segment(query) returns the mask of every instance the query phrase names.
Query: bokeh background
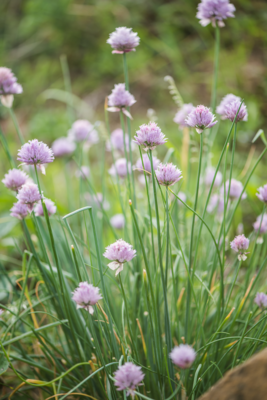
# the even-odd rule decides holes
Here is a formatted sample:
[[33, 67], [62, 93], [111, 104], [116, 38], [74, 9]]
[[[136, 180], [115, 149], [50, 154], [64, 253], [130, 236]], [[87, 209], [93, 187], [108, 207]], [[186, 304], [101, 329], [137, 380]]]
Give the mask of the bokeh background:
[[[172, 76], [185, 102], [209, 105], [212, 83], [214, 48], [214, 29], [210, 25], [203, 28], [195, 17], [198, 0], [90, 0], [0, 0], [0, 64], [13, 70], [24, 90], [23, 94], [15, 96], [14, 108], [25, 139], [39, 138], [49, 145], [58, 137], [65, 136], [71, 125], [66, 100], [61, 58], [66, 57], [69, 66], [72, 88], [75, 98], [75, 118], [88, 118], [91, 122], [104, 121], [104, 100], [115, 84], [123, 81], [122, 56], [112, 55], [110, 46], [106, 42], [109, 35], [118, 26], [132, 27], [139, 34], [141, 41], [136, 52], [127, 54], [131, 91], [138, 102], [131, 109], [134, 118], [132, 127], [133, 133], [141, 123], [148, 122], [147, 109], [155, 109], [160, 127], [177, 149], [176, 154], [179, 160], [182, 134], [173, 120], [177, 108], [170, 95], [164, 78], [167, 74]], [[267, 115], [267, 84], [266, 75], [267, 53], [267, 5], [266, 0], [232, 0], [236, 8], [235, 18], [229, 18], [221, 31], [221, 44], [217, 102], [227, 93], [233, 93], [244, 98], [249, 114], [248, 122], [239, 124], [234, 176], [242, 180], [242, 173], [252, 146], [251, 141], [258, 129], [266, 129]], [[64, 196], [60, 196], [62, 179], [61, 164], [54, 163], [49, 168], [45, 185], [49, 187], [49, 197], [64, 205]], [[20, 144], [7, 110], [0, 106], [0, 124], [15, 156]], [[251, 180], [248, 190], [254, 196], [258, 186], [263, 184], [266, 162], [264, 159]], [[227, 134], [229, 124], [223, 122], [220, 127], [214, 147], [214, 164], [218, 158], [219, 152]], [[6, 194], [0, 210], [7, 212], [15, 199], [1, 185], [1, 191]], [[8, 168], [5, 156], [1, 150], [0, 171], [2, 177]], [[250, 162], [254, 162], [263, 145], [260, 139], [255, 143], [255, 152]], [[119, 123], [118, 115], [111, 114], [111, 127], [116, 128]], [[96, 162], [100, 155], [97, 147], [90, 155]], [[254, 214], [260, 213], [260, 209], [255, 209]], [[253, 215], [248, 223], [251, 228]], [[249, 207], [254, 207], [252, 199]]]

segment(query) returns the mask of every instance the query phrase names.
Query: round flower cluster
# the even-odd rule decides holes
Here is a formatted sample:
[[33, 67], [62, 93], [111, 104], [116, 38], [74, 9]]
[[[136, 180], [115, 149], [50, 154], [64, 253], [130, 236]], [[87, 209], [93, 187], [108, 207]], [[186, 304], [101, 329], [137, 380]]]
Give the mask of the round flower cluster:
[[10, 211], [11, 211], [10, 215], [13, 217], [17, 218], [21, 220], [27, 217], [29, 210], [27, 205], [23, 203], [19, 202], [15, 203], [14, 204]]
[[51, 147], [55, 157], [62, 157], [71, 155], [75, 150], [76, 148], [76, 144], [68, 138], [66, 137], [60, 137], [53, 142]]
[[98, 134], [94, 127], [89, 121], [85, 120], [76, 120], [73, 124], [71, 128], [68, 133], [69, 137], [71, 141], [81, 142], [86, 141], [90, 144], [94, 144], [98, 142], [99, 140]]
[[229, 0], [202, 0], [198, 5], [198, 11], [196, 16], [200, 21], [201, 26], [207, 26], [210, 22], [215, 27], [217, 22], [219, 27], [222, 27], [226, 24], [222, 21], [230, 17], [234, 17], [235, 8], [233, 4], [229, 3]]
[[5, 174], [5, 177], [2, 181], [7, 188], [14, 191], [18, 191], [26, 182], [29, 179], [27, 174], [23, 171], [13, 168], [15, 169], [9, 170], [7, 174]]
[[103, 256], [108, 259], [113, 261], [112, 262], [108, 264], [109, 268], [113, 270], [116, 270], [115, 276], [117, 276], [123, 269], [123, 264], [132, 260], [136, 255], [136, 250], [133, 250], [133, 246], [121, 239], [119, 239], [114, 243], [105, 248], [107, 249], [103, 255]]
[[131, 163], [129, 162], [124, 158], [119, 158], [121, 159], [116, 160], [115, 164], [113, 164], [109, 170], [109, 174], [112, 176], [116, 176], [116, 174], [121, 178], [125, 178], [127, 175], [127, 169], [129, 174], [130, 172], [131, 174]]
[[256, 233], [257, 232], [259, 231], [260, 234], [265, 234], [267, 231], [267, 215], [266, 213], [262, 215], [260, 215], [258, 216], [255, 223], [254, 222], [253, 227]]
[[136, 48], [139, 44], [140, 40], [137, 33], [133, 32], [132, 33], [132, 28], [121, 27], [117, 27], [115, 31], [111, 33], [109, 38], [106, 42], [111, 45], [111, 46], [114, 50], [111, 52], [114, 54], [121, 54], [133, 51], [135, 51], [135, 46]]
[[[106, 146], [107, 151], [111, 151], [111, 149], [116, 150], [123, 152], [124, 152], [124, 139], [123, 130], [121, 129], [115, 129], [111, 134], [110, 141], [107, 141]], [[129, 152], [129, 135], [127, 134], [125, 134], [125, 143], [127, 152]], [[133, 148], [133, 143], [131, 143], [131, 147]]]
[[259, 193], [256, 194], [257, 196], [262, 202], [267, 203], [267, 184], [263, 186], [258, 189]]
[[123, 229], [125, 225], [125, 219], [123, 215], [124, 214], [115, 214], [112, 218], [111, 216], [110, 222], [113, 228], [118, 229]]
[[137, 366], [131, 362], [128, 362], [118, 368], [114, 375], [115, 381], [115, 387], [116, 385], [118, 391], [127, 390], [126, 395], [131, 395], [133, 399], [134, 397], [134, 391], [137, 387], [141, 385], [142, 380], [143, 380], [145, 375], [142, 372], [141, 367]]
[[17, 83], [17, 79], [9, 68], [4, 67], [0, 67], [0, 95], [2, 104], [6, 107], [11, 108], [13, 103], [13, 95], [15, 94], [19, 94], [23, 92], [22, 86], [21, 85]]
[[54, 159], [53, 151], [44, 143], [40, 142], [36, 139], [30, 141], [24, 144], [18, 152], [18, 156], [17, 159], [23, 163], [27, 165], [35, 165], [39, 167], [45, 174], [44, 164], [52, 163]]
[[73, 293], [72, 299], [76, 302], [77, 306], [77, 310], [79, 308], [83, 308], [89, 312], [90, 314], [94, 314], [94, 310], [92, 306], [95, 305], [98, 301], [102, 299], [102, 297], [99, 293], [99, 288], [87, 283], [88, 282], [80, 282], [78, 288], [75, 289]]
[[182, 172], [175, 166], [171, 163], [165, 164], [160, 163], [155, 173], [158, 181], [160, 185], [167, 186], [172, 186], [182, 178]]
[[160, 128], [155, 122], [150, 122], [148, 125], [144, 124], [140, 126], [140, 130], [136, 131], [136, 135], [134, 138], [136, 143], [140, 146], [144, 146], [144, 150], [146, 151], [150, 149], [151, 150], [155, 149], [156, 146], [166, 143], [166, 139]]
[[18, 192], [17, 198], [20, 203], [27, 205], [28, 209], [31, 212], [33, 210], [35, 203], [41, 200], [41, 195], [40, 193], [37, 185], [33, 183], [27, 183], [22, 186], [22, 187]]
[[215, 122], [215, 117], [209, 109], [203, 105], [199, 105], [193, 110], [190, 113], [186, 118], [185, 120], [188, 126], [194, 127], [199, 134], [203, 132], [203, 130], [213, 127], [217, 122], [216, 120]]
[[112, 112], [116, 112], [121, 111], [127, 116], [130, 118], [132, 118], [130, 113], [125, 109], [125, 107], [129, 107], [133, 105], [136, 101], [134, 97], [125, 87], [125, 83], [121, 83], [119, 84], [115, 84], [114, 88], [111, 93], [108, 97], [108, 106], [107, 110]]
[[[56, 207], [53, 201], [49, 199], [45, 198], [44, 197], [43, 201], [45, 204], [47, 211], [48, 215], [50, 216], [56, 213], [57, 208]], [[41, 201], [35, 205], [34, 211], [36, 216], [44, 216], [43, 206], [42, 205]]]
[[186, 344], [182, 344], [173, 348], [170, 354], [170, 357], [173, 363], [182, 369], [186, 369], [190, 367], [194, 361], [196, 357], [196, 353], [194, 349], [190, 346]]
[[174, 122], [178, 124], [180, 128], [188, 127], [189, 126], [186, 121], [186, 118], [195, 108], [192, 103], [188, 103], [190, 104], [184, 104], [176, 114], [173, 120]]
[[248, 239], [242, 234], [243, 235], [236, 236], [234, 240], [230, 243], [231, 249], [239, 253], [238, 258], [241, 262], [242, 259], [243, 261], [247, 259], [246, 254], [248, 254], [249, 253], [245, 253], [244, 250], [247, 250], [249, 246], [249, 239]]
[[267, 308], [267, 296], [266, 294], [262, 292], [260, 293], [258, 292], [255, 297], [254, 302], [262, 309]]
[[226, 119], [227, 117], [225, 114], [225, 106], [235, 101], [241, 101], [241, 98], [233, 94], [227, 94], [227, 95], [223, 97], [220, 104], [217, 106], [216, 111], [217, 114], [221, 115], [222, 120], [223, 119]]
[[[236, 180], [232, 178], [231, 180], [230, 191], [229, 196], [231, 200], [238, 199], [243, 191], [243, 186], [241, 182]], [[228, 195], [229, 185], [229, 181], [228, 179], [225, 183], [226, 190], [226, 194]], [[243, 193], [241, 199], [245, 199], [247, 197], [246, 193]], [[221, 189], [221, 195], [223, 195], [224, 191], [224, 186], [222, 186]]]

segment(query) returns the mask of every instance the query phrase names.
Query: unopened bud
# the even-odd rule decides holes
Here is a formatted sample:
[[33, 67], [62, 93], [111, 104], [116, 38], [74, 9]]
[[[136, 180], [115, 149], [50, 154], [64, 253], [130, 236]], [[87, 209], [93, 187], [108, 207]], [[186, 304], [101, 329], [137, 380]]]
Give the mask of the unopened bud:
[[132, 203], [132, 200], [130, 198], [129, 200], [129, 204], [131, 207]]

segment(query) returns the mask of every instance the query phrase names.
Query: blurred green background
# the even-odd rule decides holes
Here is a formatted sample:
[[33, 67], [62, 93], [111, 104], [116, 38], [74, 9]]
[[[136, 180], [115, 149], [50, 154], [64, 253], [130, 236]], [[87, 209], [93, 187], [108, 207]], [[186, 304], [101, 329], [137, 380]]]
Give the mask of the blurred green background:
[[[25, 137], [39, 137], [48, 142], [59, 136], [65, 135], [69, 125], [64, 106], [58, 102], [44, 100], [43, 92], [48, 89], [64, 89], [60, 59], [61, 54], [65, 54], [68, 60], [74, 93], [82, 98], [88, 105], [88, 118], [94, 118], [95, 111], [99, 119], [103, 118], [103, 106], [104, 98], [110, 91], [114, 84], [123, 81], [122, 68], [122, 57], [111, 54], [111, 48], [106, 42], [110, 32], [119, 26], [132, 27], [140, 36], [141, 42], [136, 52], [128, 55], [131, 90], [138, 101], [133, 111], [141, 117], [146, 115], [147, 108], [154, 108], [159, 114], [163, 112], [165, 121], [173, 118], [176, 108], [166, 89], [167, 86], [163, 79], [165, 75], [172, 75], [185, 101], [209, 105], [213, 66], [214, 30], [211, 26], [203, 28], [195, 17], [198, 0], [192, 0], [120, 0], [99, 0], [95, 1], [67, 0], [0, 0], [0, 64], [11, 68], [17, 76], [24, 89], [23, 95], [16, 96], [15, 105]], [[267, 4], [265, 0], [233, 0], [236, 10], [236, 18], [227, 19], [225, 28], [221, 29], [221, 43], [218, 100], [229, 91], [244, 98], [249, 110], [249, 121], [246, 126], [248, 135], [266, 124], [267, 92], [266, 74], [267, 14]], [[1, 107], [1, 117], [3, 124], [7, 115]]]

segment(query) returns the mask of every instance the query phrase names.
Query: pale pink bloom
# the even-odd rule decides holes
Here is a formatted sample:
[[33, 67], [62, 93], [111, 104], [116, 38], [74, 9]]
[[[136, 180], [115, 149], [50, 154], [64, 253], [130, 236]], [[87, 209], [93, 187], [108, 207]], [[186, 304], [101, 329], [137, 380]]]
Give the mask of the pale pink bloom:
[[[56, 207], [53, 201], [49, 199], [45, 198], [44, 197], [43, 201], [45, 204], [47, 211], [48, 215], [50, 216], [56, 213], [57, 208]], [[43, 206], [41, 201], [35, 205], [34, 211], [36, 216], [44, 216]]]
[[140, 146], [144, 146], [144, 150], [146, 151], [150, 149], [153, 150], [157, 146], [163, 144], [165, 144], [166, 140], [165, 136], [162, 132], [160, 128], [155, 122], [149, 122], [149, 124], [145, 124], [141, 125], [139, 130], [137, 132], [136, 130], [136, 135], [134, 138], [135, 143], [136, 143]]
[[102, 297], [99, 293], [99, 288], [87, 283], [88, 282], [79, 282], [79, 287], [74, 290], [72, 298], [76, 303], [77, 305], [77, 309], [82, 308], [86, 309], [90, 314], [94, 314], [94, 310], [92, 306], [95, 305], [98, 301], [102, 299]]
[[14, 204], [10, 211], [11, 211], [11, 216], [17, 218], [21, 220], [27, 217], [29, 211], [27, 205], [20, 202], [16, 202], [18, 203], [14, 203]]
[[266, 294], [262, 292], [260, 293], [258, 292], [255, 297], [254, 302], [262, 309], [266, 308], [267, 306], [267, 296]]
[[178, 182], [182, 177], [182, 172], [175, 166], [171, 163], [164, 164], [160, 163], [155, 173], [158, 181], [160, 185], [167, 186], [171, 186]]
[[131, 163], [129, 162], [124, 158], [119, 158], [121, 159], [116, 160], [115, 164], [112, 165], [108, 172], [112, 176], [116, 176], [116, 174], [121, 178], [125, 178], [127, 175], [127, 168], [130, 175], [131, 171]]
[[247, 259], [246, 254], [249, 254], [243, 250], [247, 250], [249, 246], [249, 239], [247, 239], [243, 234], [235, 237], [235, 239], [231, 242], [230, 243], [231, 249], [239, 253], [238, 258], [241, 262], [242, 259], [243, 261]]
[[38, 186], [36, 184], [32, 183], [28, 183], [24, 185], [23, 185], [21, 189], [18, 192], [17, 198], [19, 202], [27, 205], [28, 209], [31, 212], [33, 210], [34, 206], [35, 203], [41, 200], [41, 195], [39, 192]]
[[267, 203], [267, 184], [263, 186], [258, 189], [259, 193], [256, 194], [257, 196], [262, 202]]
[[13, 168], [15, 169], [9, 170], [7, 174], [5, 174], [5, 178], [2, 181], [7, 188], [14, 191], [18, 191], [26, 182], [28, 178], [28, 175], [23, 171]]
[[196, 357], [196, 353], [194, 349], [190, 346], [186, 344], [180, 344], [179, 346], [175, 346], [172, 350], [169, 356], [174, 364], [183, 369], [186, 369], [190, 367], [193, 363]]
[[132, 260], [136, 255], [136, 250], [133, 250], [133, 246], [121, 239], [119, 239], [114, 243], [105, 248], [107, 249], [103, 255], [103, 256], [108, 259], [113, 261], [107, 265], [113, 270], [116, 270], [115, 276], [123, 270], [123, 264]]
[[124, 214], [115, 214], [114, 216], [110, 218], [110, 222], [113, 227], [113, 228], [118, 229], [123, 229], [125, 225], [125, 219], [123, 215]]
[[136, 48], [139, 44], [140, 40], [137, 33], [133, 32], [132, 33], [132, 28], [121, 27], [117, 27], [115, 31], [111, 33], [109, 38], [106, 42], [111, 45], [111, 46], [114, 50], [111, 52], [114, 54], [121, 54], [133, 51], [135, 51], [135, 46]]
[[178, 124], [180, 128], [188, 127], [189, 126], [186, 121], [187, 116], [191, 113], [190, 112], [194, 110], [195, 108], [192, 103], [188, 103], [183, 105], [176, 114], [173, 120], [174, 122]]
[[188, 125], [189, 126], [194, 127], [199, 134], [203, 132], [203, 130], [213, 127], [217, 122], [215, 119], [215, 115], [213, 115], [209, 108], [208, 108], [203, 105], [199, 105], [187, 116], [186, 120], [185, 120]]
[[134, 392], [137, 387], [141, 385], [142, 380], [143, 380], [145, 375], [142, 372], [141, 367], [137, 366], [131, 362], [126, 362], [124, 365], [120, 366], [114, 375], [115, 381], [115, 387], [116, 385], [118, 391], [127, 390], [126, 395], [126, 396], [131, 395], [133, 399], [135, 395]]

